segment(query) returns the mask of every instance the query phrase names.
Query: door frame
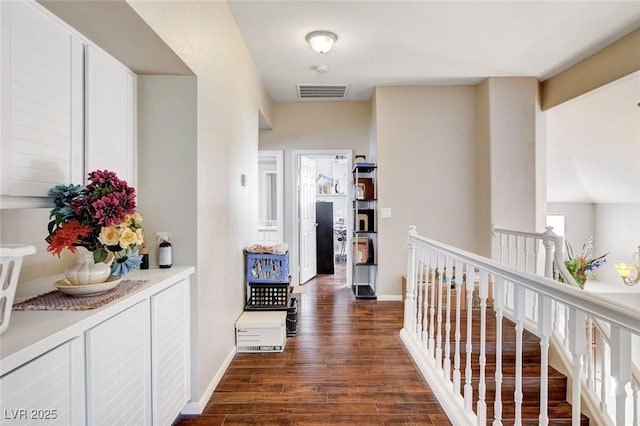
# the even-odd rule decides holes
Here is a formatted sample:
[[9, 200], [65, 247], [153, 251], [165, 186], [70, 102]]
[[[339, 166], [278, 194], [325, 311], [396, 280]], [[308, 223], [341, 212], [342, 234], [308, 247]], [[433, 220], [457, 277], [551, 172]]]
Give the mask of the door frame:
[[[290, 208], [291, 219], [288, 225], [291, 237], [290, 260], [290, 271], [292, 278], [291, 285], [300, 285], [299, 281], [300, 271], [299, 246], [299, 228], [300, 224], [299, 211], [300, 179], [298, 171], [298, 165], [300, 162], [300, 157], [305, 156], [311, 157], [316, 156], [325, 156], [344, 155], [347, 160], [347, 164], [353, 165], [353, 150], [343, 149], [322, 149], [320, 150], [292, 150], [291, 158], [289, 162], [287, 175], [292, 177], [293, 188], [292, 195], [293, 199]], [[346, 217], [347, 235], [351, 235], [353, 231], [353, 214], [352, 209], [348, 208]], [[346, 195], [349, 203], [352, 199], [352, 177], [348, 172], [349, 182], [346, 189]], [[351, 259], [351, 250], [347, 247], [346, 251], [347, 257], [347, 265], [350, 265]], [[347, 280], [345, 285], [351, 281], [351, 268], [347, 267]]]

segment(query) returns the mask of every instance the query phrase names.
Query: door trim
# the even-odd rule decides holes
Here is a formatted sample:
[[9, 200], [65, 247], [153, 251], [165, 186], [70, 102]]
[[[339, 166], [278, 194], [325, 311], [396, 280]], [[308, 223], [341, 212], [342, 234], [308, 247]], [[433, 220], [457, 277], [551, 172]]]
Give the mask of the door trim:
[[[299, 211], [300, 179], [298, 171], [299, 158], [303, 156], [311, 157], [315, 156], [344, 155], [347, 159], [347, 164], [353, 165], [353, 150], [335, 149], [323, 149], [321, 150], [292, 150], [292, 154], [288, 166], [288, 171], [287, 175], [290, 176], [293, 182], [293, 189], [292, 193], [293, 199], [290, 208], [291, 219], [288, 225], [289, 231], [289, 235], [293, 236], [291, 240], [292, 246], [289, 251], [290, 257], [290, 272], [292, 279], [291, 285], [300, 285], [299, 280], [300, 272], [299, 245], [299, 228], [300, 224]], [[351, 235], [353, 228], [353, 218], [352, 209], [347, 209], [347, 234]], [[348, 199], [351, 203], [352, 195], [352, 181], [350, 177], [346, 192]], [[347, 247], [346, 251], [347, 257], [347, 266], [351, 261], [351, 250]], [[347, 268], [347, 283], [351, 282], [351, 268]]]

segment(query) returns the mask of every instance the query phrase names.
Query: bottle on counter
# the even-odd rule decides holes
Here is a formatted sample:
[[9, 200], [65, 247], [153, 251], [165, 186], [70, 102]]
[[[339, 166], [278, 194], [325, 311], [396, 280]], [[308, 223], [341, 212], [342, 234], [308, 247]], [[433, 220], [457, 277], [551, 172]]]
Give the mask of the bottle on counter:
[[172, 264], [172, 246], [169, 240], [170, 234], [166, 232], [160, 232], [156, 233], [159, 245], [158, 246], [158, 264], [159, 268], [171, 268]]
[[140, 250], [140, 255], [142, 256], [142, 260], [140, 266], [140, 270], [145, 270], [149, 269], [149, 257], [148, 250], [146, 246], [146, 243], [144, 243]]

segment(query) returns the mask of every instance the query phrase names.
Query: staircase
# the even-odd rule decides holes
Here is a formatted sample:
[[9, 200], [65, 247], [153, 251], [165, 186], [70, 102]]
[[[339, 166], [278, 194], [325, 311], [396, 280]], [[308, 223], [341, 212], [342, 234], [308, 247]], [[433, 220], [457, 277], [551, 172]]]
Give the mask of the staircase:
[[[522, 424], [539, 424], [540, 396], [540, 349], [539, 338], [525, 330], [523, 334], [522, 373], [522, 391], [523, 395], [522, 414]], [[502, 424], [514, 424], [515, 418], [514, 394], [516, 379], [516, 339], [515, 324], [507, 319], [502, 320], [502, 386], [501, 390], [502, 412]], [[554, 368], [548, 367], [548, 403], [549, 423], [555, 425], [571, 425], [572, 407], [566, 400], [567, 388], [567, 377]], [[486, 321], [486, 364], [485, 368], [486, 386], [485, 400], [487, 405], [487, 424], [493, 424], [496, 387], [495, 375], [496, 367], [496, 346], [495, 342], [496, 316], [492, 309], [487, 308]], [[472, 353], [475, 359], [472, 364], [473, 410], [477, 413], [475, 403], [478, 399], [480, 367], [476, 361], [480, 351], [480, 309], [473, 309], [472, 328]], [[466, 312], [461, 312], [461, 330], [467, 330]], [[464, 373], [466, 366], [465, 357], [461, 357], [460, 370]], [[589, 425], [589, 419], [582, 414], [580, 425]], [[462, 345], [467, 344], [463, 337]]]
[[[591, 424], [640, 426], [640, 375], [635, 370], [630, 354], [632, 339], [640, 335], [640, 311], [632, 306], [610, 303], [580, 290], [564, 266], [562, 253], [553, 249], [562, 246], [562, 238], [552, 233], [520, 233], [516, 236], [500, 237], [499, 261], [474, 254], [419, 235], [411, 226], [409, 235], [404, 324], [400, 337], [453, 424], [461, 425], [494, 424]], [[569, 380], [549, 365], [549, 349], [553, 341], [554, 351], [573, 379]], [[553, 280], [557, 271], [562, 275], [565, 285]], [[590, 420], [580, 412], [589, 407]], [[537, 272], [544, 265], [544, 274]], [[493, 228], [502, 235], [505, 231]]]

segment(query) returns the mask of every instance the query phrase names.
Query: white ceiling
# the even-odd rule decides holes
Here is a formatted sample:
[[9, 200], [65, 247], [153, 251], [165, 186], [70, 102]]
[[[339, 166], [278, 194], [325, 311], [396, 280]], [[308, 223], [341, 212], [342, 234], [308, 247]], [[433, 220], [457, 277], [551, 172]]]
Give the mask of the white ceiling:
[[[250, 0], [228, 0], [229, 5], [268, 91], [276, 102], [297, 100], [296, 84], [349, 84], [348, 100], [368, 100], [376, 85], [419, 84], [475, 84], [488, 76], [535, 76], [543, 80], [574, 64], [640, 26], [640, 1], [356, 1], [325, 1], [303, 0], [288, 1]], [[339, 36], [333, 51], [323, 55], [312, 52], [305, 40], [305, 35], [312, 30], [331, 30]], [[312, 68], [319, 65], [328, 65], [328, 73], [318, 73]]]
[[[476, 84], [488, 76], [536, 76], [542, 81], [580, 61], [640, 26], [640, 1], [313, 1], [228, 0], [232, 12], [268, 91], [275, 101], [297, 101], [296, 84], [346, 84], [350, 86], [346, 100], [369, 100], [377, 85]], [[640, 72], [632, 77], [626, 78], [548, 111], [547, 148], [548, 201], [601, 203], [640, 202], [640, 109], [636, 105], [640, 100]], [[325, 55], [314, 53], [305, 42], [305, 35], [312, 30], [330, 30], [339, 35], [334, 50]], [[319, 65], [328, 65], [328, 73], [317, 73], [313, 68]]]

